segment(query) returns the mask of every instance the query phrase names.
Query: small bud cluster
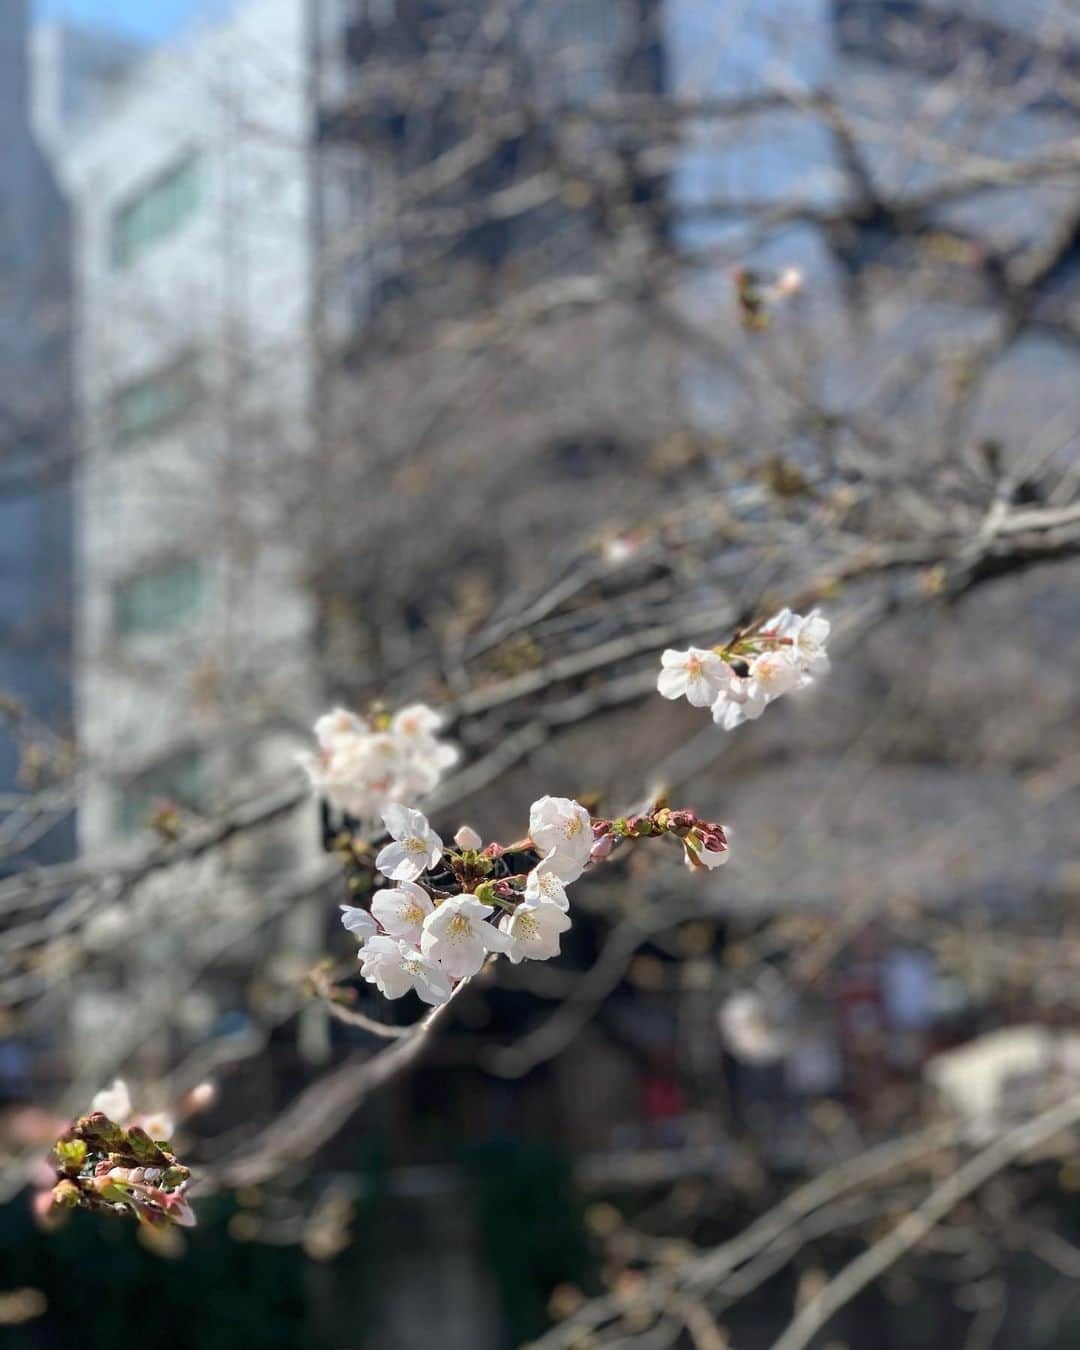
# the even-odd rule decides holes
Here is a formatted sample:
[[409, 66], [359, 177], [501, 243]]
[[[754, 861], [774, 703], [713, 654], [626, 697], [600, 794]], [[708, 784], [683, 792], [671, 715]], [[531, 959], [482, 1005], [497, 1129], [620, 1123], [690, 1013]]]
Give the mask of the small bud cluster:
[[544, 796], [531, 806], [528, 838], [507, 846], [484, 843], [470, 826], [461, 827], [448, 848], [420, 811], [395, 804], [384, 813], [384, 824], [391, 837], [375, 858], [375, 866], [393, 885], [376, 891], [369, 909], [343, 904], [342, 925], [360, 940], [360, 973], [390, 999], [412, 991], [433, 1007], [445, 1002], [458, 982], [477, 973], [491, 953], [502, 953], [515, 965], [524, 960], [546, 960], [559, 955], [561, 935], [571, 927], [567, 889], [589, 867], [608, 857], [619, 842], [668, 835], [680, 838], [688, 866], [713, 868], [727, 860], [727, 839], [723, 828], [687, 812], [658, 807], [653, 812], [612, 820], [592, 819], [585, 807], [572, 799]]
[[95, 1097], [90, 1113], [76, 1120], [54, 1145], [53, 1158], [58, 1179], [50, 1191], [43, 1193], [41, 1207], [45, 1218], [63, 1209], [82, 1208], [131, 1216], [151, 1226], [193, 1226], [196, 1218], [185, 1196], [191, 1172], [174, 1157], [167, 1138], [173, 1131], [173, 1121], [165, 1115], [133, 1115], [126, 1086], [119, 1080]]
[[441, 715], [423, 703], [405, 707], [393, 715], [378, 712], [366, 719], [340, 708], [317, 719], [314, 729], [319, 751], [300, 755], [300, 761], [315, 791], [336, 808], [358, 820], [373, 821], [394, 801], [414, 801], [434, 790], [447, 769], [456, 763], [460, 754], [455, 746], [436, 737], [442, 723]]
[[728, 862], [729, 850], [727, 830], [719, 824], [704, 820], [690, 810], [675, 810], [661, 804], [650, 812], [597, 823], [593, 826], [598, 838], [593, 850], [594, 859], [605, 856], [619, 840], [644, 838], [668, 835], [678, 838], [682, 842], [685, 862], [692, 870], [700, 868], [712, 870]]
[[759, 717], [769, 703], [792, 690], [805, 688], [830, 668], [826, 647], [831, 624], [816, 610], [803, 617], [785, 608], [770, 619], [737, 635], [730, 644], [709, 649], [664, 650], [656, 688], [667, 699], [685, 697], [693, 706], [710, 707], [715, 721], [727, 730]]

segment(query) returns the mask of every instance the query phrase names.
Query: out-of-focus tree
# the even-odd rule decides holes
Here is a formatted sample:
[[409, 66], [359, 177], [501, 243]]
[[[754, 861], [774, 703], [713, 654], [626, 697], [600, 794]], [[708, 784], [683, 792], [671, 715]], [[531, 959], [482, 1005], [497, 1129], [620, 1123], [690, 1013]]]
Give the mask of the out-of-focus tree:
[[[724, 1311], [831, 1234], [888, 1234], [833, 1279], [806, 1262], [784, 1350], [803, 1346], [873, 1280], [924, 1278], [942, 1243], [985, 1243], [985, 1273], [958, 1277], [981, 1335], [1007, 1314], [1009, 1244], [1032, 1240], [1050, 1265], [1071, 1270], [1077, 1257], [1026, 1205], [1024, 1188], [985, 1189], [1080, 1118], [1063, 1041], [1041, 1046], [1031, 1092], [1001, 1117], [928, 1125], [917, 1072], [931, 1048], [926, 1021], [890, 1025], [858, 979], [915, 950], [948, 977], [968, 1033], [1005, 1021], [1064, 1022], [1075, 1013], [1075, 866], [1077, 574], [1077, 49], [1066, 11], [1044, 6], [1022, 20], [988, 6], [800, 5], [780, 10], [627, 0], [500, 3], [355, 8], [319, 93], [317, 157], [325, 191], [312, 334], [319, 361], [310, 453], [300, 456], [263, 413], [233, 426], [264, 446], [238, 496], [244, 527], [298, 541], [319, 618], [314, 659], [329, 702], [439, 703], [466, 756], [428, 806], [436, 822], [469, 819], [486, 838], [519, 838], [530, 800], [546, 792], [598, 796], [613, 814], [669, 791], [734, 828], [732, 866], [703, 882], [657, 855], [618, 860], [574, 894], [579, 939], [562, 966], [499, 965], [409, 1031], [356, 993], [335, 919], [340, 860], [263, 866], [255, 907], [194, 932], [187, 900], [266, 863], [280, 821], [313, 813], [298, 777], [249, 786], [204, 818], [158, 817], [159, 841], [126, 859], [35, 870], [0, 884], [7, 981], [26, 1009], [62, 981], [150, 938], [170, 943], [170, 981], [138, 1005], [110, 1053], [116, 1069], [152, 1042], [154, 1070], [177, 1096], [214, 1067], [263, 1057], [278, 1028], [314, 1011], [377, 1046], [357, 1063], [326, 1038], [331, 1065], [288, 1091], [274, 1068], [244, 1099], [251, 1129], [206, 1141], [205, 1173], [223, 1186], [289, 1176], [304, 1209], [302, 1176], [371, 1094], [435, 1048], [448, 1025], [489, 1076], [521, 1080], [549, 1065], [568, 1140], [610, 1140], [623, 1108], [580, 1099], [590, 1071], [617, 1081], [629, 1040], [659, 1100], [667, 1083], [693, 1101], [669, 1132], [674, 1188], [634, 1226], [607, 1210], [593, 1216], [608, 1288], [598, 1301], [564, 1290], [552, 1309], [568, 1317], [543, 1343], [727, 1344]], [[836, 625], [835, 672], [815, 694], [731, 735], [654, 695], [660, 650], [715, 643], [781, 604], [825, 606]], [[782, 1201], [768, 1173], [780, 1152], [725, 1078], [820, 1057], [823, 1044], [844, 1062], [792, 1094], [814, 1100], [797, 1136], [817, 1177]], [[205, 984], [247, 981], [244, 1036], [187, 1043], [174, 1011]], [[282, 917], [308, 895], [325, 896], [328, 968], [290, 957]], [[756, 1220], [724, 1246], [709, 1246], [719, 1207], [735, 1198]], [[676, 1027], [657, 1045], [633, 1031], [635, 1006]], [[244, 735], [259, 735], [259, 671], [248, 671]], [[729, 1147], [723, 1185], [698, 1181]], [[296, 733], [312, 709], [272, 709]], [[278, 352], [245, 378], [270, 382]], [[834, 1010], [855, 1010], [834, 1046]]]

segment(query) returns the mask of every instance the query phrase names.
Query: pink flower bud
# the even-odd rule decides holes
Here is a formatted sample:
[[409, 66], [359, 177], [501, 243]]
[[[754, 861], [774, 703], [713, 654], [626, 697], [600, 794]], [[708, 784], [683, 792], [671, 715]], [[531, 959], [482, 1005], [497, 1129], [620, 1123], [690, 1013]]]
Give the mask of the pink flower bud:
[[592, 846], [589, 857], [590, 864], [598, 862], [610, 855], [614, 847], [614, 839], [609, 833], [598, 838]]
[[210, 1107], [215, 1101], [217, 1097], [217, 1088], [214, 1083], [207, 1081], [196, 1085], [187, 1095], [184, 1104], [185, 1114], [194, 1114]]
[[482, 840], [478, 833], [468, 825], [462, 825], [453, 837], [456, 845], [462, 850], [471, 851], [479, 850], [482, 846]]

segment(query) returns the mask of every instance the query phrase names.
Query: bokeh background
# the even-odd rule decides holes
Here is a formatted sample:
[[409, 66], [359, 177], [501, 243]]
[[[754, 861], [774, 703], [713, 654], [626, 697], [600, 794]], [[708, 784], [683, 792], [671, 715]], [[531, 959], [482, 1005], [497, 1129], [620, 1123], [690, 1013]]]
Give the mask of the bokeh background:
[[[235, 0], [2, 0], [0, 51], [0, 1343], [14, 1347], [276, 1347], [491, 1350], [528, 1345], [744, 1350], [1073, 1347], [1080, 1339], [1079, 1115], [1080, 461], [1080, 14], [1069, 0]], [[349, 1014], [405, 1028], [421, 1011], [358, 987], [332, 830], [294, 762], [321, 710], [420, 699], [442, 707], [464, 758], [429, 807], [446, 838], [465, 819], [487, 839], [521, 838], [534, 796], [574, 794], [616, 814], [658, 791], [731, 827], [732, 863], [700, 878], [662, 847], [638, 849], [574, 888], [574, 925], [558, 961], [492, 968], [466, 992], [411, 1064], [372, 1073], [390, 1045]], [[163, 1235], [82, 1214], [47, 1234], [29, 1204], [56, 1131], [118, 1074], [144, 1108], [173, 1106], [206, 1080], [217, 1095], [177, 1138], [198, 1176], [198, 1228]], [[717, 641], [781, 604], [822, 607], [833, 623], [833, 674], [732, 735], [654, 693], [661, 649]], [[870, 1252], [882, 1267], [850, 1282], [851, 1264]], [[949, 1193], [980, 1157], [987, 1174]]]

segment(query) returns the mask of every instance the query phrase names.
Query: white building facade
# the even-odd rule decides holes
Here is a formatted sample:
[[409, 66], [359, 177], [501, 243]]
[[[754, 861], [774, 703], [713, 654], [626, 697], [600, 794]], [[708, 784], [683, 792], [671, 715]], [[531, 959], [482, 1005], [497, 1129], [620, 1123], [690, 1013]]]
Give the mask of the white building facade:
[[246, 0], [225, 21], [192, 30], [183, 40], [140, 61], [81, 125], [52, 140], [73, 209], [77, 308], [76, 375], [83, 440], [77, 511], [78, 604], [76, 718], [83, 769], [79, 832], [82, 851], [97, 855], [138, 837], [159, 799], [200, 814], [235, 794], [236, 785], [281, 765], [316, 702], [311, 673], [312, 607], [302, 583], [303, 553], [290, 531], [289, 493], [301, 478], [311, 435], [314, 362], [310, 338], [313, 273], [311, 116], [305, 0]]

